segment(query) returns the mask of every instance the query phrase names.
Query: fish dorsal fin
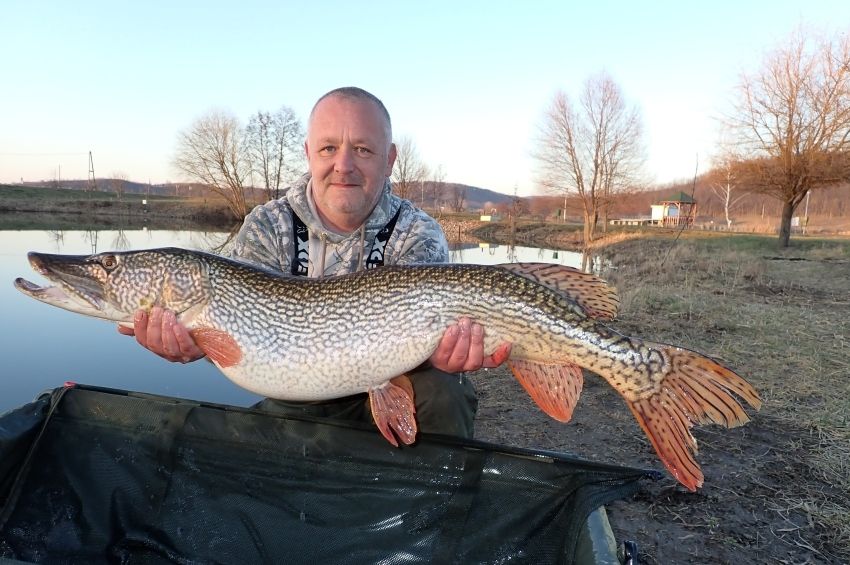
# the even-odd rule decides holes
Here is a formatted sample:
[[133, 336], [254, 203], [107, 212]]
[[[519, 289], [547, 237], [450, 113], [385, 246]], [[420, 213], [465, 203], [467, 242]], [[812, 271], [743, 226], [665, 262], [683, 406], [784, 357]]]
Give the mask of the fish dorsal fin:
[[496, 265], [501, 268], [534, 281], [558, 292], [577, 304], [588, 317], [604, 320], [613, 320], [616, 316], [619, 305], [619, 298], [615, 288], [611, 286], [605, 281], [589, 273], [568, 266], [544, 263], [508, 263]]
[[413, 387], [408, 377], [403, 374], [381, 385], [370, 389], [369, 394], [370, 406], [373, 418], [381, 434], [394, 446], [398, 447], [396, 436], [406, 445], [410, 445], [415, 441], [417, 430]]
[[568, 422], [571, 418], [583, 386], [583, 376], [581, 368], [573, 364], [550, 364], [538, 363], [525, 360], [511, 360], [507, 362], [513, 374], [535, 402], [546, 414], [561, 422]]
[[197, 328], [190, 330], [190, 334], [200, 349], [214, 362], [221, 368], [226, 368], [236, 365], [242, 358], [242, 353], [238, 344], [230, 334], [220, 330], [209, 328]]

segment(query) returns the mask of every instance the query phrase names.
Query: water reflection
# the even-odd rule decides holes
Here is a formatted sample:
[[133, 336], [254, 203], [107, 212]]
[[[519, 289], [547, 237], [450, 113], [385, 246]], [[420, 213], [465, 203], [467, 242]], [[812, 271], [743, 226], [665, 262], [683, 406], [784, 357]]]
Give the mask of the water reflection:
[[[231, 383], [209, 362], [196, 362], [185, 365], [169, 363], [142, 349], [133, 339], [119, 334], [112, 323], [70, 313], [25, 297], [13, 288], [12, 281], [20, 276], [39, 284], [46, 282], [30, 268], [26, 255], [30, 250], [66, 254], [86, 254], [112, 250], [140, 249], [173, 246], [221, 253], [232, 243], [235, 231], [152, 230], [144, 228], [135, 230], [0, 230], [0, 308], [3, 313], [3, 322], [0, 338], [0, 413], [30, 401], [41, 391], [59, 386], [67, 380], [90, 384], [244, 406], [256, 401], [257, 397]], [[494, 264], [512, 262], [547, 262], [581, 268], [583, 259], [581, 253], [532, 247], [465, 243], [451, 246], [451, 262]]]
[[70, 313], [27, 298], [13, 288], [13, 280], [20, 276], [42, 285], [47, 282], [30, 268], [25, 254], [30, 251], [70, 254], [84, 254], [115, 249], [137, 249], [172, 246], [216, 252], [231, 241], [232, 232], [141, 230], [30, 230], [0, 230], [0, 308], [3, 313], [3, 323], [0, 335], [0, 413], [30, 401], [41, 391], [59, 386], [67, 380], [84, 383], [238, 405], [248, 405], [257, 400], [256, 396], [233, 385], [210, 363], [200, 362], [183, 365], [166, 362], [139, 347], [135, 340], [119, 334], [112, 323]]
[[64, 243], [64, 230], [49, 230], [47, 233], [48, 237], [54, 244], [54, 251], [58, 252], [58, 251]]
[[563, 265], [599, 274], [604, 265], [603, 260], [600, 256], [589, 253], [581, 253], [572, 251], [524, 246], [481, 243], [455, 243], [450, 245], [450, 261], [454, 263], [467, 263], [493, 265], [512, 262], [542, 262]]
[[118, 229], [114, 238], [111, 246], [112, 250], [118, 250], [122, 251], [130, 249], [130, 242], [128, 237], [123, 229]]

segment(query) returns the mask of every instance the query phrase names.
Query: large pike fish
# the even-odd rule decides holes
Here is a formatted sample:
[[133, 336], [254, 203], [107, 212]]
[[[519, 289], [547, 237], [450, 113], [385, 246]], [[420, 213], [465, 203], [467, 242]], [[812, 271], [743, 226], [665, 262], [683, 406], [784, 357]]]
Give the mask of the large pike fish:
[[266, 397], [293, 400], [323, 400], [368, 391], [374, 419], [382, 434], [393, 444], [414, 442], [416, 429], [412, 391], [402, 376], [430, 358], [446, 328], [465, 315], [485, 326], [485, 352], [492, 352], [502, 342], [512, 342], [509, 368], [541, 409], [557, 420], [569, 421], [579, 396], [585, 369], [603, 377], [622, 396], [670, 473], [691, 491], [702, 485], [703, 475], [694, 458], [698, 445], [689, 428], [698, 423], [714, 423], [730, 427], [748, 422], [748, 416], [731, 392], [759, 409], [761, 400], [752, 386], [734, 372], [697, 352], [625, 336], [605, 325], [617, 314], [617, 293], [599, 278], [567, 267], [535, 263], [492, 266], [450, 264], [384, 267], [333, 278], [311, 279], [284, 276], [212, 254], [173, 248], [78, 256], [29, 253], [31, 266], [57, 286], [42, 287], [19, 278], [14, 285], [30, 297], [74, 312], [131, 325], [135, 310], [156, 305], [175, 311], [202, 350], [235, 384]]

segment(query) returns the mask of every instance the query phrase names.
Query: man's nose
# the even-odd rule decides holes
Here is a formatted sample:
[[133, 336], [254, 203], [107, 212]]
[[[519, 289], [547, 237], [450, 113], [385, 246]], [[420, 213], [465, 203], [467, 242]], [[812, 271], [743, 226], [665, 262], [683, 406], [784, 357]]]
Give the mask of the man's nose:
[[351, 172], [354, 168], [354, 157], [353, 148], [343, 144], [336, 153], [334, 163], [334, 168], [336, 172], [343, 173]]

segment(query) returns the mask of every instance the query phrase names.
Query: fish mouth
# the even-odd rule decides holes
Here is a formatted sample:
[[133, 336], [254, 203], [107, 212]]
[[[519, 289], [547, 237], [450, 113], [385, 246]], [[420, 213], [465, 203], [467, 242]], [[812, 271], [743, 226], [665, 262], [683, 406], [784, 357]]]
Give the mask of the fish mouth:
[[55, 286], [49, 286], [43, 287], [19, 277], [15, 279], [14, 286], [20, 291], [36, 299], [52, 299], [54, 300], [67, 299], [68, 295], [61, 289]]
[[95, 316], [102, 313], [106, 304], [102, 284], [96, 279], [94, 271], [100, 267], [87, 261], [85, 256], [70, 256], [54, 255], [30, 252], [27, 258], [34, 271], [53, 282], [55, 286], [41, 286], [23, 278], [16, 278], [13, 285], [24, 294], [40, 301], [69, 310]]

